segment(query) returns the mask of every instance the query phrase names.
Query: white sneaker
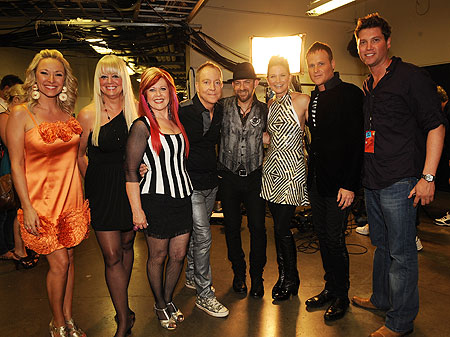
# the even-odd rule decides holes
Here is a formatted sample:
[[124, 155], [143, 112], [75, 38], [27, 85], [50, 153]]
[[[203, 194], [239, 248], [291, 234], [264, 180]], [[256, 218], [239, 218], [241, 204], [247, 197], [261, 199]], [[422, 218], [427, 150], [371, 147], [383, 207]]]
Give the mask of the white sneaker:
[[355, 230], [356, 232], [357, 233], [363, 235], [369, 235], [369, 226], [368, 222], [365, 226], [358, 227], [357, 226]]
[[218, 301], [216, 297], [209, 298], [205, 297], [201, 297], [197, 296], [195, 304], [197, 307], [210, 315], [214, 317], [225, 317], [229, 315], [229, 310], [222, 304]]
[[423, 250], [423, 246], [419, 237], [417, 235], [415, 239], [417, 250], [418, 251], [419, 251]]
[[446, 215], [441, 218], [437, 218], [434, 220], [434, 224], [441, 226], [450, 226], [450, 212], [447, 212]]

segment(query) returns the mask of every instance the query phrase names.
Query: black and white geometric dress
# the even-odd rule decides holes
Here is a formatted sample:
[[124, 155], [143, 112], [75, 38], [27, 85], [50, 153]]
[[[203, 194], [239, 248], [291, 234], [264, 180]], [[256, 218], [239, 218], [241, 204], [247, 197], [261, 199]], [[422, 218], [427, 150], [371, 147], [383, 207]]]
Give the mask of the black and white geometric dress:
[[309, 205], [306, 182], [306, 174], [305, 161], [303, 147], [303, 141], [304, 133], [301, 128], [298, 116], [293, 108], [290, 94], [289, 92], [281, 98], [274, 100], [269, 109], [268, 122], [267, 130], [270, 135], [270, 142], [268, 151], [263, 164], [261, 197], [266, 200], [276, 204], [300, 205], [304, 206]]

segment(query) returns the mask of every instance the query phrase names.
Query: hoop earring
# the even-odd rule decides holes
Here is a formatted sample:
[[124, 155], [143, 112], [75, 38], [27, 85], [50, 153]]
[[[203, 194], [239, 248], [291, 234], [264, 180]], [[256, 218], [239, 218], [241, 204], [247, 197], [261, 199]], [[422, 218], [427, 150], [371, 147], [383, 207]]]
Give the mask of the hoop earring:
[[68, 91], [66, 86], [63, 86], [61, 93], [58, 96], [58, 97], [60, 101], [65, 102], [68, 98], [67, 94], [65, 93]]
[[40, 97], [40, 93], [38, 89], [37, 83], [35, 83], [34, 85], [33, 83], [31, 97], [36, 100], [38, 100]]

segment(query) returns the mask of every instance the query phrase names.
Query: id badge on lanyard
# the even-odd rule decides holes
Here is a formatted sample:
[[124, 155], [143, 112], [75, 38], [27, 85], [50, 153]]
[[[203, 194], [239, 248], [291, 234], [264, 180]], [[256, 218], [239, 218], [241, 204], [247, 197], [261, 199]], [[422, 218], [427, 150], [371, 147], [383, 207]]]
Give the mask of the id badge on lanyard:
[[373, 130], [369, 130], [365, 132], [365, 153], [374, 153], [375, 135], [375, 131]]

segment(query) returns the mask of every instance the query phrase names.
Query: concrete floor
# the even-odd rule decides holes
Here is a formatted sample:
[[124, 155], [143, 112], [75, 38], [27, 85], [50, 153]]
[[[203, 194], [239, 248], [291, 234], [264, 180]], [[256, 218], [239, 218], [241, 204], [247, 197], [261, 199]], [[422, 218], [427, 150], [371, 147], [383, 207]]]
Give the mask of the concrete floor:
[[[319, 253], [309, 254], [299, 253], [298, 260], [301, 282], [299, 296], [274, 306], [270, 295], [277, 276], [272, 220], [267, 217], [268, 239], [268, 260], [264, 274], [266, 294], [262, 299], [240, 296], [232, 291], [231, 286], [233, 275], [227, 258], [223, 227], [216, 225], [212, 226], [213, 242], [211, 257], [213, 280], [217, 296], [231, 311], [228, 318], [213, 318], [194, 307], [195, 292], [183, 286], [185, 281], [183, 273], [176, 289], [174, 301], [187, 317], [176, 331], [170, 332], [161, 328], [152, 309], [154, 301], [147, 282], [145, 265], [147, 256], [145, 241], [141, 233], [137, 236], [135, 246], [135, 262], [129, 292], [130, 306], [136, 313], [137, 318], [132, 337], [155, 336], [203, 336], [226, 337], [263, 336], [346, 337], [367, 336], [384, 323], [383, 313], [374, 313], [351, 306], [345, 317], [337, 322], [324, 323], [322, 309], [310, 313], [305, 310], [304, 301], [322, 290], [323, 272]], [[432, 224], [432, 218], [441, 217], [450, 207], [450, 193], [439, 192], [433, 205], [428, 206], [422, 214], [419, 235], [425, 249], [419, 254], [420, 274], [419, 284], [420, 294], [420, 310], [412, 336], [450, 336], [450, 320], [447, 316], [450, 300], [450, 227], [441, 227]], [[16, 270], [10, 261], [0, 261], [0, 337], [23, 337], [48, 336], [47, 326], [51, 318], [45, 290], [45, 276], [48, 266], [43, 257], [38, 266], [31, 270]], [[113, 317], [115, 313], [105, 283], [102, 257], [94, 235], [76, 248], [75, 256], [76, 266], [76, 277], [73, 316], [89, 337], [109, 337], [114, 334], [116, 327]], [[368, 238], [357, 234], [351, 229], [347, 241], [349, 245], [349, 253], [361, 253], [367, 248], [367, 254], [351, 254], [351, 284], [350, 295], [370, 295], [373, 249]], [[243, 228], [242, 234], [246, 252], [248, 256], [248, 230]]]

